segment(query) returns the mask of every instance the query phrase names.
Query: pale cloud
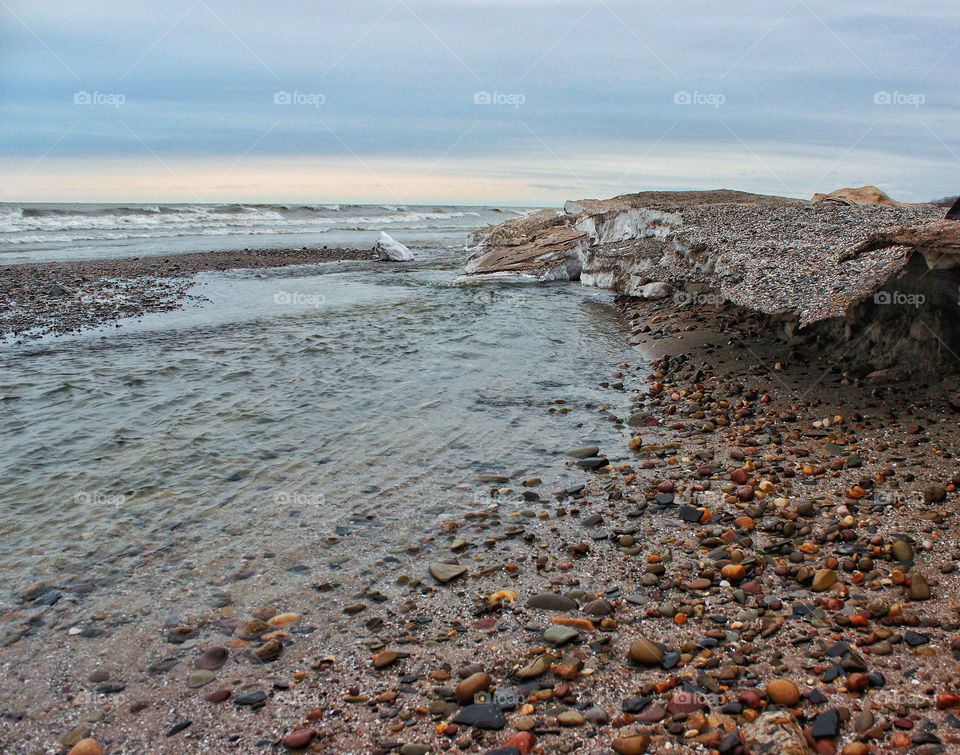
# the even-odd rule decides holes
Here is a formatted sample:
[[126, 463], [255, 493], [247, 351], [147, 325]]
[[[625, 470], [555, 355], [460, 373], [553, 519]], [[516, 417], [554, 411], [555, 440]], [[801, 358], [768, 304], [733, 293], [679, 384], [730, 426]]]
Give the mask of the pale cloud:
[[[13, 1], [0, 8], [0, 156], [8, 199], [85, 199], [162, 201], [202, 194], [225, 200], [356, 201], [439, 201], [539, 204], [585, 194], [603, 195], [647, 188], [738, 188], [799, 196], [849, 183], [876, 183], [901, 198], [919, 200], [953, 192], [960, 145], [955, 126], [960, 49], [957, 13], [947, 0], [911, 6], [889, 0], [849, 5], [815, 0], [743, 0], [731, 6], [685, 0], [655, 9], [628, 0], [397, 0], [285, 2], [265, 10], [261, 3], [200, 0], [146, 5], [104, 0], [55, 5]], [[124, 99], [120, 106], [73, 104], [78, 92]], [[231, 181], [215, 183], [229, 165]], [[291, 104], [277, 103], [278, 92], [291, 96]]]

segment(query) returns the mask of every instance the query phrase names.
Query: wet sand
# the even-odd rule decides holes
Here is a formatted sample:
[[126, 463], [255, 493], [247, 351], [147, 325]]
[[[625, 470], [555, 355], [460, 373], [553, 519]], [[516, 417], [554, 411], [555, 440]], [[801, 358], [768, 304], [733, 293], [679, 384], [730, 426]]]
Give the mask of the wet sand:
[[[843, 376], [847, 365], [830, 365], [756, 335], [752, 318], [707, 310], [676, 313], [668, 303], [629, 304], [634, 342], [660, 357], [651, 364], [623, 364], [614, 374], [583, 377], [634, 395], [637, 408], [627, 417], [598, 406], [598, 418], [629, 428], [630, 449], [587, 449], [570, 456], [567, 464], [584, 466], [582, 486], [557, 491], [540, 482], [549, 472], [519, 480], [463, 480], [485, 491], [468, 514], [442, 520], [406, 553], [388, 554], [358, 580], [338, 580], [335, 571], [297, 569], [317, 557], [329, 565], [338, 538], [319, 539], [313, 552], [245, 553], [230, 579], [211, 578], [212, 597], [198, 598], [195, 612], [159, 624], [124, 614], [122, 594], [83, 604], [84, 575], [65, 575], [27, 590], [3, 618], [7, 629], [0, 654], [4, 751], [66, 751], [87, 735], [111, 752], [251, 752], [309, 747], [314, 752], [723, 752], [950, 752], [960, 747], [956, 654], [960, 653], [960, 625], [955, 611], [957, 547], [954, 386], [865, 386]], [[265, 604], [241, 585], [253, 575], [290, 584], [286, 603]], [[50, 625], [44, 608], [58, 592], [78, 596], [75, 614]], [[626, 454], [632, 460], [606, 467], [600, 459]]]
[[168, 311], [182, 307], [193, 284], [191, 277], [202, 272], [271, 268], [352, 260], [372, 260], [370, 251], [322, 247], [295, 249], [259, 249], [69, 262], [33, 263], [0, 267], [0, 339], [12, 336], [36, 338], [49, 333], [64, 334], [151, 312]]

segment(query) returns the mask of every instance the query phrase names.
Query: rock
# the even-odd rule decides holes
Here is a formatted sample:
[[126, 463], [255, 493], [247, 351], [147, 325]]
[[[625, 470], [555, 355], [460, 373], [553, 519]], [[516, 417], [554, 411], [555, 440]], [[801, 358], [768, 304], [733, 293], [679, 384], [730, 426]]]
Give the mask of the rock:
[[502, 730], [506, 724], [506, 720], [500, 707], [492, 703], [485, 703], [465, 706], [453, 720], [456, 724], [491, 730]]
[[609, 463], [608, 459], [601, 457], [592, 457], [581, 459], [577, 462], [577, 466], [591, 471], [595, 471], [607, 466]]
[[275, 660], [283, 653], [283, 643], [278, 639], [272, 639], [259, 647], [253, 651], [253, 655], [260, 660], [264, 662], [270, 662]]
[[372, 250], [378, 260], [383, 261], [406, 262], [415, 260], [414, 256], [410, 250], [402, 244], [398, 242], [385, 232], [381, 232]]
[[629, 656], [632, 661], [638, 664], [650, 666], [659, 665], [664, 656], [664, 651], [656, 644], [645, 638], [640, 638], [633, 641], [629, 648]]
[[296, 624], [301, 620], [301, 616], [296, 613], [289, 612], [276, 615], [269, 619], [268, 624], [271, 627], [281, 629], [285, 629]]
[[549, 670], [553, 659], [549, 653], [544, 653], [528, 664], [520, 669], [515, 674], [516, 678], [522, 680], [537, 678]]
[[926, 503], [939, 503], [944, 501], [947, 496], [947, 490], [943, 485], [933, 484], [923, 488], [923, 498]]
[[669, 297], [672, 292], [672, 287], [669, 283], [663, 282], [653, 282], [643, 286], [638, 292], [638, 296], [643, 299], [652, 300], [663, 299]]
[[254, 691], [235, 698], [234, 704], [238, 706], [249, 707], [259, 707], [263, 705], [267, 698], [267, 694], [262, 691]]
[[187, 679], [187, 687], [193, 689], [199, 688], [208, 684], [214, 680], [216, 676], [212, 671], [206, 670], [198, 670], [191, 673]]
[[373, 657], [373, 664], [376, 669], [383, 669], [389, 667], [398, 660], [398, 653], [391, 651], [384, 651], [377, 654]]
[[741, 564], [728, 564], [721, 568], [721, 576], [722, 578], [731, 582], [738, 582], [744, 579], [746, 575], [746, 568]]
[[811, 736], [815, 738], [827, 738], [834, 739], [839, 735], [840, 727], [840, 720], [838, 710], [828, 710], [817, 715], [812, 724]]
[[577, 602], [566, 596], [555, 593], [540, 593], [531, 597], [527, 602], [526, 607], [544, 610], [561, 611], [573, 611], [579, 608]]
[[514, 751], [520, 755], [529, 755], [535, 746], [537, 741], [535, 735], [529, 732], [525, 731], [515, 735], [505, 742], [500, 749], [502, 751]]
[[486, 673], [479, 672], [471, 675], [458, 684], [456, 690], [456, 697], [459, 703], [463, 705], [473, 702], [477, 693], [489, 690], [492, 683], [492, 678]]
[[901, 203], [891, 199], [887, 194], [875, 186], [869, 185], [857, 188], [842, 188], [827, 194], [815, 193], [811, 200], [814, 205], [821, 202], [834, 202], [851, 206], [862, 205], [881, 205], [893, 207], [903, 207]]
[[223, 689], [210, 693], [204, 697], [204, 700], [213, 704], [218, 704], [223, 702], [230, 698], [232, 693], [230, 689]]
[[799, 704], [800, 696], [799, 689], [795, 683], [789, 680], [783, 679], [775, 679], [768, 684], [766, 690], [766, 695], [774, 704], [791, 707]]
[[430, 747], [426, 745], [413, 743], [409, 743], [401, 746], [399, 750], [400, 755], [425, 755], [431, 751]]
[[585, 447], [568, 450], [564, 453], [568, 456], [578, 459], [584, 459], [599, 456], [599, 447], [593, 446], [588, 447]]
[[584, 716], [579, 712], [575, 710], [567, 710], [560, 713], [557, 717], [557, 721], [563, 726], [573, 727], [582, 725], [586, 722]]
[[650, 739], [649, 735], [643, 734], [638, 734], [619, 737], [614, 739], [611, 745], [613, 750], [620, 755], [644, 755], [649, 745]]
[[557, 646], [561, 646], [577, 638], [580, 634], [577, 630], [570, 627], [558, 625], [551, 625], [544, 633], [543, 637], [546, 642]]
[[94, 738], [87, 738], [79, 741], [70, 749], [68, 755], [104, 755], [104, 750]]
[[260, 636], [270, 631], [271, 627], [265, 622], [258, 619], [253, 619], [238, 627], [235, 633], [240, 639], [247, 640], [255, 640], [260, 638]]
[[317, 734], [316, 730], [311, 728], [304, 728], [295, 730], [286, 736], [282, 742], [286, 748], [294, 750], [306, 748], [313, 740]]
[[226, 648], [219, 646], [214, 646], [203, 652], [195, 661], [194, 665], [196, 669], [201, 669], [213, 671], [220, 669], [225, 663], [229, 654]]
[[607, 601], [602, 599], [598, 599], [584, 605], [582, 609], [583, 613], [597, 617], [607, 616], [613, 613], [613, 606]]
[[760, 753], [775, 753], [779, 755], [808, 755], [807, 741], [798, 725], [787, 711], [768, 711], [759, 716], [756, 720], [743, 726], [742, 731], [745, 741], [751, 752]]
[[430, 573], [440, 584], [445, 584], [467, 573], [468, 569], [466, 566], [442, 563], [434, 563], [429, 566]]
[[815, 592], [822, 592], [831, 588], [837, 581], [837, 576], [835, 571], [831, 569], [818, 569], [814, 574], [811, 589]]
[[897, 540], [892, 547], [892, 553], [896, 560], [902, 563], [912, 563], [914, 558], [914, 552], [910, 543], [904, 540]]
[[929, 584], [923, 574], [917, 571], [911, 572], [910, 583], [910, 599], [914, 601], [919, 601], [928, 600], [931, 595]]

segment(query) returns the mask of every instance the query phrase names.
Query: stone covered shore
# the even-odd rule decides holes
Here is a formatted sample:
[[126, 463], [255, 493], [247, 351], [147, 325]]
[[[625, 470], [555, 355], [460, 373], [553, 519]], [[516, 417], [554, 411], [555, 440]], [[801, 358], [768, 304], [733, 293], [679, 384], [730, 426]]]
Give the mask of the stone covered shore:
[[[762, 317], [711, 305], [677, 309], [672, 301], [625, 303], [634, 342], [655, 359], [592, 378], [635, 399], [629, 416], [600, 405], [599, 417], [624, 427], [624, 447], [569, 449], [568, 464], [582, 468], [583, 485], [553, 491], [538, 478], [481, 480], [488, 494], [467, 516], [440, 521], [402, 564], [388, 563], [366, 583], [321, 583], [292, 603], [260, 605], [249, 599], [210, 607], [161, 630], [113, 623], [112, 635], [83, 630], [72, 653], [52, 645], [40, 626], [1, 649], [4, 751], [21, 752], [167, 752], [510, 753], [809, 753], [953, 752], [960, 748], [960, 623], [955, 602], [960, 558], [957, 516], [956, 383], [913, 383], [908, 401], [901, 386], [878, 387], [857, 377], [855, 364], [825, 360], [762, 336]], [[24, 591], [20, 612], [42, 605], [54, 585]]]
[[242, 269], [260, 269], [351, 260], [371, 260], [373, 255], [368, 251], [322, 247], [297, 249], [264, 249], [63, 262], [27, 263], [0, 267], [0, 338], [36, 338], [46, 334], [64, 334], [154, 312], [170, 311], [182, 307], [198, 273]]

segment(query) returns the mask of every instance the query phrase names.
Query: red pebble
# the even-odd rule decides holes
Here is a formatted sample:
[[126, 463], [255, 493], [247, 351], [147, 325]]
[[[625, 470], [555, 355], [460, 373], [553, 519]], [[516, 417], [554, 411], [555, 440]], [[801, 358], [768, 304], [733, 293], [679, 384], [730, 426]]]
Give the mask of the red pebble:
[[529, 755], [536, 743], [536, 738], [531, 732], [521, 732], [510, 739], [502, 745], [502, 749], [507, 750], [513, 748], [517, 749], [522, 755]]
[[289, 749], [304, 749], [311, 743], [316, 736], [316, 731], [311, 728], [306, 728], [293, 731], [283, 739], [283, 745]]
[[222, 689], [224, 690], [219, 690], [206, 695], [204, 699], [208, 702], [213, 703], [220, 703], [225, 701], [230, 698], [232, 694], [230, 690]]

